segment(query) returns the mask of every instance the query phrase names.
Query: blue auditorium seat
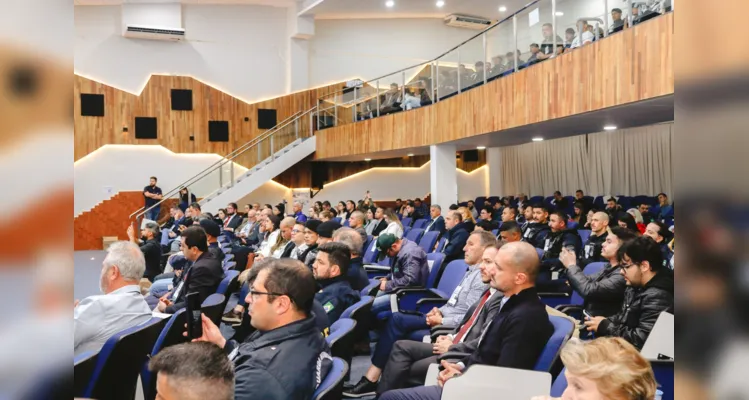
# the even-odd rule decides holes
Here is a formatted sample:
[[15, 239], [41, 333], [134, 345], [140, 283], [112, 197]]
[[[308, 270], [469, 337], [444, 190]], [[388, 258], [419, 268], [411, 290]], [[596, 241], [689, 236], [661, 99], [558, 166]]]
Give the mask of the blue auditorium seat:
[[362, 256], [362, 263], [365, 265], [372, 264], [376, 263], [376, 261], [379, 255], [379, 250], [376, 246], [376, 241], [372, 240], [367, 248], [366, 252]]
[[574, 322], [564, 317], [556, 316], [549, 316], [550, 321], [554, 327], [554, 332], [544, 348], [534, 367], [534, 371], [551, 372], [555, 364], [558, 362], [560, 353], [562, 348], [572, 335], [575, 328]]
[[[364, 253], [365, 251], [369, 249], [372, 242], [374, 238], [372, 235], [368, 235], [367, 238], [362, 247]], [[362, 252], [361, 256], [363, 257], [364, 254]]]
[[568, 221], [567, 224], [567, 228], [570, 229], [574, 229], [578, 227], [578, 223], [574, 221]]
[[354, 352], [355, 336], [354, 334], [357, 323], [355, 320], [348, 318], [340, 318], [331, 325], [329, 335], [325, 338], [331, 350], [332, 355], [342, 359], [348, 363], [350, 363]]
[[[412, 221], [413, 220], [409, 217], [407, 217], [400, 219], [405, 231], [406, 226], [407, 227], [411, 227]], [[405, 235], [405, 232], [404, 233]]]
[[589, 238], [591, 234], [591, 230], [589, 229], [582, 229], [577, 231], [582, 241], [583, 246], [587, 241]]
[[[224, 275], [224, 277], [220, 283], [217, 289], [216, 293], [226, 295], [228, 290], [231, 285], [237, 278], [240, 273], [235, 270], [227, 270]], [[226, 264], [232, 264], [232, 262]]]
[[440, 232], [434, 231], [424, 233], [419, 242], [419, 246], [428, 254], [433, 250], [436, 242]]
[[425, 229], [429, 221], [430, 220], [424, 219], [423, 218], [415, 221], [414, 222], [412, 226], [413, 229]]
[[403, 237], [406, 237], [411, 230], [412, 228], [409, 226], [405, 226], [404, 224], [403, 233]]
[[85, 390], [95, 369], [98, 355], [98, 352], [94, 351], [87, 351], [74, 356], [74, 393], [83, 393]]
[[433, 252], [442, 252], [446, 244], [447, 240], [447, 239], [443, 237], [443, 238], [440, 239], [438, 244], [436, 248]]
[[424, 229], [413, 228], [409, 230], [409, 232], [405, 236], [408, 240], [412, 241], [418, 244], [424, 232]]
[[484, 206], [486, 202], [486, 197], [484, 196], [478, 196], [474, 201], [474, 206], [477, 210], [481, 210]]
[[[185, 330], [184, 326], [186, 323], [185, 314], [186, 310], [184, 307], [171, 316], [164, 327], [161, 331], [150, 353], [151, 357], [155, 356], [163, 349], [170, 346], [188, 341], [187, 337], [182, 335]], [[154, 400], [156, 396], [156, 380], [154, 375], [149, 371], [147, 362], [146, 361], [141, 372], [141, 381], [145, 400]]]
[[349, 366], [345, 361], [337, 357], [333, 357], [333, 362], [332, 367], [315, 391], [312, 398], [314, 400], [338, 400], [342, 398], [344, 379], [348, 372]]
[[543, 202], [544, 198], [543, 196], [534, 196], [529, 199], [529, 204], [534, 204]]
[[553, 382], [551, 389], [550, 396], [557, 398], [562, 396], [567, 387], [567, 380], [565, 374], [566, 368], [563, 368], [562, 370]]
[[225, 306], [226, 302], [226, 298], [223, 294], [215, 293], [209, 296], [205, 299], [201, 305], [201, 310], [202, 314], [206, 315], [216, 326], [220, 326], [221, 319]]
[[350, 223], [348, 219], [345, 220], [340, 224], [344, 227], [349, 227], [350, 225]]
[[[539, 295], [544, 303], [564, 313], [579, 319], [583, 318], [582, 311], [584, 301], [583, 297], [577, 292], [573, 290], [571, 296], [564, 293], [555, 294], [545, 293]], [[600, 271], [605, 267], [606, 263], [602, 262], [596, 262], [586, 265], [582, 273], [587, 276], [591, 275]], [[560, 301], [567, 301], [566, 299], [570, 299], [565, 303], [559, 304]]]
[[[463, 260], [454, 260], [445, 267], [439, 282], [436, 282], [436, 287], [428, 285], [426, 288], [406, 288], [398, 289], [395, 293], [397, 300], [399, 310], [407, 310], [420, 311], [426, 313], [437, 304], [442, 305], [449, 300], [452, 293], [462, 280], [466, 273], [468, 266]], [[433, 267], [430, 276], [434, 275], [435, 267]], [[432, 299], [432, 301], [420, 301], [424, 299]]]

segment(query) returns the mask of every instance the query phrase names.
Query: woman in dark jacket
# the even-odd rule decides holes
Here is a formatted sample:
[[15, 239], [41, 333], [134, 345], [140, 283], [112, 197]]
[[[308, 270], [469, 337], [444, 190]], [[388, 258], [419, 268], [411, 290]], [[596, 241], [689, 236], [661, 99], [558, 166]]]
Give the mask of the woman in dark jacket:
[[180, 200], [179, 207], [184, 213], [189, 205], [197, 201], [196, 197], [194, 193], [189, 193], [187, 187], [183, 187], [179, 189], [179, 194]]

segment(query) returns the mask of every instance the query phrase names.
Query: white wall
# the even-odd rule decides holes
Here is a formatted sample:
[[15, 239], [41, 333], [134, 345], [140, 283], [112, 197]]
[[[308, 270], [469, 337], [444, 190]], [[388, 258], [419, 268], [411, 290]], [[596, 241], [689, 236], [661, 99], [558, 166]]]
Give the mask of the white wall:
[[248, 5], [182, 5], [182, 26], [186, 31], [186, 42], [167, 42], [126, 38], [122, 37], [122, 8], [118, 6], [75, 6], [75, 72], [118, 88], [134, 93], [140, 92], [151, 74], [171, 74], [192, 76], [249, 102], [286, 94], [286, 65], [288, 38], [286, 8]]
[[475, 34], [478, 31], [448, 27], [439, 19], [372, 19], [370, 20], [317, 20], [315, 26], [315, 35], [310, 42], [310, 85], [315, 86], [351, 78], [371, 79], [413, 65], [430, 60]]

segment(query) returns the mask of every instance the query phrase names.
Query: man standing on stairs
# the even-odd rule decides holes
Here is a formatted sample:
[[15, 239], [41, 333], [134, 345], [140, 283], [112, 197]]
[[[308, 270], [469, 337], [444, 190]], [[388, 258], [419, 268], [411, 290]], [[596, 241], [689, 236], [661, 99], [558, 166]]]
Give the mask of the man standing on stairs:
[[[145, 200], [145, 209], [147, 210], [151, 207], [155, 205], [163, 199], [162, 189], [157, 186], [157, 178], [154, 176], [150, 177], [150, 185], [145, 187], [143, 192]], [[160, 205], [150, 210], [145, 213], [145, 218], [150, 220], [157, 221], [160, 211]]]

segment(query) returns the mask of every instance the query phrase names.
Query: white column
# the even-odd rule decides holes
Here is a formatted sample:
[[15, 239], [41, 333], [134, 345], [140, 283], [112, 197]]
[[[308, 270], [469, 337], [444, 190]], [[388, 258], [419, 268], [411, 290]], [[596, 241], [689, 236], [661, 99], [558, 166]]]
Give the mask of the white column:
[[500, 148], [486, 148], [486, 154], [488, 185], [488, 196], [504, 196], [508, 194], [503, 193], [503, 184], [501, 164], [502, 162]]
[[449, 144], [443, 144], [439, 145], [430, 145], [430, 173], [431, 203], [440, 205], [445, 210], [452, 204], [457, 204], [458, 200], [457, 170], [456, 167], [456, 149], [455, 145]]
[[288, 93], [299, 91], [309, 88], [309, 39], [314, 36], [314, 16], [310, 15], [298, 16], [299, 5], [295, 2], [287, 9], [288, 31], [288, 44], [286, 62], [286, 89]]

